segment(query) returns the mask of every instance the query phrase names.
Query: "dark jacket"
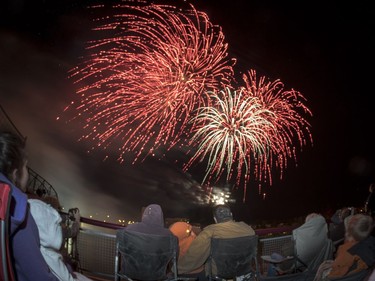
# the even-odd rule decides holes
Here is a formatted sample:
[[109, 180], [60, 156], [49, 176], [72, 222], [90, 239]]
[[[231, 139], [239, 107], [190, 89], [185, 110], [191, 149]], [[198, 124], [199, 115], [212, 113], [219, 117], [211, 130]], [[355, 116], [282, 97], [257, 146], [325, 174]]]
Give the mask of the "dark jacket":
[[370, 236], [365, 239], [359, 242], [348, 250], [349, 253], [353, 255], [357, 255], [366, 263], [368, 267], [371, 267], [375, 265], [375, 238], [374, 236]]

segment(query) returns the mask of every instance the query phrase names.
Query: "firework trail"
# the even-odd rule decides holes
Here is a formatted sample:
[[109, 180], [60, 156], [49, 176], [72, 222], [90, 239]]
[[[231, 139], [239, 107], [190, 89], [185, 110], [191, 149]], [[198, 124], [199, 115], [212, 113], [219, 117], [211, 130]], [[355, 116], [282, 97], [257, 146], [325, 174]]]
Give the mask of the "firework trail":
[[[235, 59], [228, 59], [227, 48], [221, 28], [212, 24], [206, 14], [196, 10], [193, 6], [183, 11], [172, 6], [150, 4], [141, 6], [121, 5], [113, 7], [116, 12], [125, 10], [125, 12], [101, 19], [98, 27], [94, 29], [99, 34], [104, 34], [104, 38], [89, 42], [88, 50], [93, 53], [73, 70], [71, 77], [81, 86], [77, 92], [82, 96], [76, 108], [85, 119], [85, 133], [81, 138], [92, 139], [99, 146], [106, 148], [119, 140], [119, 160], [124, 161], [126, 151], [131, 151], [135, 154], [134, 163], [144, 151], [146, 157], [153, 154], [160, 147], [170, 148], [178, 143], [184, 134], [188, 135], [195, 125], [188, 122], [197, 108], [211, 105], [207, 92], [229, 84], [232, 78]], [[109, 33], [113, 34], [109, 38], [105, 36]]]
[[306, 98], [299, 92], [294, 90], [284, 90], [284, 84], [278, 79], [274, 81], [270, 81], [263, 76], [257, 79], [256, 70], [251, 70], [242, 76], [245, 83], [245, 88], [244, 92], [249, 96], [257, 98], [261, 103], [263, 108], [272, 112], [274, 114], [268, 115], [269, 121], [276, 127], [276, 134], [270, 134], [271, 142], [268, 154], [259, 155], [256, 166], [254, 170], [257, 179], [261, 182], [268, 181], [272, 186], [272, 180], [271, 171], [272, 167], [276, 167], [280, 172], [280, 179], [282, 179], [284, 169], [287, 167], [288, 159], [292, 159], [297, 163], [296, 151], [298, 147], [294, 144], [297, 140], [300, 150], [309, 143], [313, 144], [312, 136], [310, 130], [310, 125], [302, 115], [312, 116], [311, 112], [304, 103]]
[[239, 91], [232, 91], [228, 88], [223, 91], [210, 93], [213, 100], [213, 106], [199, 108], [197, 116], [192, 119], [197, 125], [195, 133], [190, 142], [190, 146], [199, 143], [196, 153], [186, 165], [183, 169], [187, 170], [194, 162], [199, 161], [207, 160], [208, 164], [206, 170], [206, 174], [203, 181], [210, 185], [218, 181], [225, 170], [226, 173], [226, 179], [229, 180], [236, 174], [236, 183], [239, 184], [243, 175], [246, 190], [246, 183], [249, 179], [251, 167], [251, 162], [262, 155], [267, 155], [269, 148], [272, 144], [272, 135], [276, 133], [276, 129], [275, 124], [271, 122], [275, 118], [274, 113], [264, 107], [257, 97], [252, 97], [244, 92], [243, 88]]

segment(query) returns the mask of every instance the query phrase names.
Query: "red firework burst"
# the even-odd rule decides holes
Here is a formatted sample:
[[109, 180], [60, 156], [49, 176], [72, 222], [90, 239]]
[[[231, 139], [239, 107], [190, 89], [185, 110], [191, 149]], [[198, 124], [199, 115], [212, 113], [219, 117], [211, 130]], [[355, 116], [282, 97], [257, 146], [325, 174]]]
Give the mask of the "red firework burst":
[[246, 197], [246, 187], [252, 173], [255, 180], [259, 181], [259, 192], [261, 192], [261, 184], [268, 181], [272, 186], [272, 179], [271, 170], [274, 166], [280, 170], [280, 178], [282, 178], [283, 171], [287, 167], [288, 159], [293, 158], [296, 162], [296, 146], [293, 141], [297, 140], [300, 148], [306, 145], [308, 140], [312, 143], [312, 137], [310, 131], [310, 125], [303, 116], [303, 114], [311, 115], [311, 111], [303, 104], [304, 98], [302, 94], [294, 90], [285, 91], [283, 83], [279, 80], [269, 82], [264, 76], [258, 79], [254, 70], [250, 71], [242, 76], [246, 85], [233, 92], [228, 89], [219, 93], [212, 93], [213, 101], [209, 107], [200, 108], [198, 115], [194, 119], [197, 125], [194, 136], [191, 140], [190, 145], [198, 144], [196, 153], [184, 167], [186, 171], [196, 162], [207, 161], [206, 174], [202, 182], [209, 186], [219, 180], [223, 172], [226, 172], [226, 180], [230, 180], [236, 173], [236, 185], [240, 185], [241, 179], [244, 187], [244, 201]]
[[268, 116], [270, 122], [272, 122], [276, 128], [276, 134], [271, 134], [272, 140], [269, 148], [270, 153], [260, 156], [257, 160], [257, 166], [255, 169], [256, 178], [260, 181], [269, 181], [272, 186], [272, 180], [271, 171], [272, 167], [276, 166], [280, 172], [280, 179], [282, 179], [284, 169], [287, 167], [288, 159], [293, 159], [297, 164], [297, 158], [296, 151], [298, 147], [300, 150], [309, 143], [313, 144], [312, 135], [310, 131], [311, 126], [303, 115], [312, 116], [312, 114], [308, 107], [304, 104], [306, 100], [300, 92], [293, 89], [289, 90], [284, 90], [284, 85], [279, 79], [271, 81], [262, 75], [258, 80], [255, 69], [250, 71], [242, 76], [245, 83], [245, 92], [250, 96], [258, 98], [264, 108], [274, 113]]
[[[123, 161], [127, 150], [135, 153], [134, 162], [144, 152], [146, 157], [162, 147], [169, 149], [179, 143], [182, 136], [189, 133], [196, 124], [187, 124], [196, 108], [209, 105], [209, 99], [206, 92], [229, 84], [232, 78], [235, 60], [227, 58], [227, 44], [220, 27], [212, 24], [206, 14], [196, 10], [193, 6], [183, 11], [172, 6], [150, 4], [143, 6], [122, 5], [114, 7], [115, 15], [99, 21], [100, 25], [94, 29], [101, 33], [114, 32], [111, 37], [89, 42], [88, 50], [93, 53], [73, 70], [72, 76], [76, 82], [84, 85], [76, 92], [82, 95], [76, 110], [85, 117], [85, 134], [83, 138], [93, 139], [99, 146], [106, 147], [120, 140], [119, 151], [119, 160]], [[119, 14], [123, 9], [127, 11]]]
[[244, 175], [245, 182], [245, 193], [246, 191], [246, 183], [249, 179], [250, 175], [251, 165], [253, 160], [268, 154], [269, 147], [272, 145], [272, 135], [276, 134], [276, 129], [275, 124], [271, 122], [274, 117], [272, 112], [264, 107], [257, 97], [253, 97], [244, 93], [244, 88], [238, 91], [232, 91], [228, 88], [224, 91], [216, 92], [212, 92], [213, 106], [199, 108], [199, 114], [192, 120], [197, 123], [196, 131], [189, 145], [199, 144], [195, 154], [183, 169], [187, 170], [194, 162], [199, 161], [207, 160], [208, 164], [203, 182], [209, 185], [218, 181], [225, 170], [226, 172], [226, 180], [230, 180], [235, 173], [237, 186]]

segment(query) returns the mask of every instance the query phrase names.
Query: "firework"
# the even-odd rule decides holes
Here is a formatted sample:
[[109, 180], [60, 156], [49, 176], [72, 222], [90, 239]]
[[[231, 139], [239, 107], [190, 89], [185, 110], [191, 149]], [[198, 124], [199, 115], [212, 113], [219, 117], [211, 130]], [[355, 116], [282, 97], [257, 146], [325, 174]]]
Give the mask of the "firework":
[[210, 93], [213, 101], [213, 106], [199, 108], [197, 116], [192, 119], [197, 124], [197, 128], [193, 137], [190, 142], [191, 145], [199, 143], [196, 153], [187, 164], [184, 169], [187, 170], [194, 162], [199, 161], [207, 160], [208, 163], [203, 181], [209, 185], [217, 181], [222, 175], [225, 170], [226, 173], [226, 180], [230, 180], [235, 174], [237, 185], [244, 177], [244, 184], [249, 179], [252, 160], [268, 154], [269, 147], [272, 145], [272, 135], [276, 133], [275, 123], [270, 122], [275, 118], [274, 113], [264, 107], [257, 97], [253, 97], [246, 95], [243, 88], [241, 90], [232, 92], [228, 87], [223, 91]]
[[303, 95], [299, 92], [295, 90], [284, 90], [284, 84], [278, 79], [274, 81], [269, 81], [264, 75], [257, 79], [256, 70], [251, 70], [242, 76], [245, 83], [245, 92], [248, 96], [255, 97], [259, 100], [263, 108], [268, 110], [274, 114], [268, 115], [269, 121], [273, 124], [276, 129], [276, 134], [272, 134], [269, 149], [270, 153], [262, 155], [257, 159], [257, 164], [254, 170], [258, 181], [269, 181], [272, 186], [272, 180], [271, 171], [272, 167], [276, 167], [280, 172], [280, 178], [282, 179], [284, 169], [287, 167], [288, 159], [292, 159], [297, 163], [296, 151], [298, 147], [302, 149], [309, 141], [312, 145], [312, 136], [310, 130], [310, 125], [303, 115], [313, 116], [311, 112], [304, 103], [306, 101]]
[[259, 193], [263, 182], [267, 182], [272, 186], [272, 168], [279, 169], [281, 178], [290, 158], [296, 161], [296, 139], [300, 149], [312, 140], [310, 125], [302, 114], [312, 115], [310, 110], [302, 102], [306, 100], [300, 92], [293, 90], [286, 91], [281, 80], [269, 81], [263, 75], [258, 81], [255, 70], [251, 70], [243, 76], [245, 86], [236, 91], [232, 92], [229, 88], [224, 91], [210, 93], [213, 101], [211, 106], [201, 108], [194, 120], [198, 126], [192, 139], [190, 145], [198, 144], [196, 152], [183, 169], [188, 170], [194, 163], [207, 161], [206, 173], [202, 182], [209, 186], [218, 181], [225, 171], [227, 181], [235, 177], [237, 186], [242, 182], [244, 189], [244, 201], [246, 197], [246, 186], [252, 175], [255, 180], [259, 182]]
[[[192, 6], [183, 11], [172, 6], [150, 4], [142, 6], [121, 5], [114, 7], [115, 16], [102, 18], [95, 29], [98, 34], [104, 34], [104, 38], [89, 42], [88, 51], [92, 53], [72, 71], [71, 77], [82, 86], [77, 92], [82, 96], [76, 108], [86, 121], [84, 139], [93, 139], [100, 146], [106, 148], [111, 145], [118, 145], [120, 161], [124, 160], [126, 151], [135, 152], [135, 162], [144, 151], [146, 155], [151, 155], [160, 147], [172, 148], [195, 127], [194, 123], [190, 124], [191, 115], [198, 107], [209, 106], [210, 101], [206, 92], [227, 85], [232, 80], [234, 60], [227, 57], [227, 45], [220, 27], [212, 24], [206, 14], [197, 10]], [[113, 34], [105, 38], [108, 33]]]

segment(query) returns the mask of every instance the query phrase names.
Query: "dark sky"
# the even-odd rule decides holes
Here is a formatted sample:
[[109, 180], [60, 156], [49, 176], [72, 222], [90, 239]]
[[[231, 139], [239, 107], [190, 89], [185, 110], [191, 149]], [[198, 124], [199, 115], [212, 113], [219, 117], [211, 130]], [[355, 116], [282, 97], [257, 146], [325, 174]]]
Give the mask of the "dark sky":
[[[297, 164], [290, 162], [282, 180], [275, 176], [272, 186], [264, 186], [268, 196], [263, 200], [255, 183], [249, 183], [246, 204], [241, 201], [241, 190], [231, 192], [239, 200], [232, 206], [236, 219], [251, 222], [264, 218], [285, 218], [303, 216], [312, 211], [323, 212], [345, 206], [362, 206], [366, 197], [369, 183], [375, 180], [375, 153], [373, 137], [374, 121], [373, 103], [375, 10], [361, 1], [353, 3], [313, 1], [306, 2], [234, 0], [191, 1], [197, 9], [206, 12], [213, 23], [221, 26], [229, 46], [230, 55], [237, 58], [236, 72], [240, 73], [253, 68], [273, 79], [281, 79], [288, 88], [296, 89], [303, 94], [313, 115], [309, 120], [312, 126], [313, 146], [306, 146], [297, 155]], [[49, 0], [39, 1], [6, 0], [0, 9], [0, 103], [20, 131], [27, 137], [30, 154], [30, 166], [50, 182], [58, 192], [63, 205], [68, 208], [78, 206], [85, 217], [92, 214], [137, 218], [142, 207], [151, 203], [161, 203], [166, 217], [189, 216], [192, 220], [206, 222], [207, 205], [201, 203], [202, 194], [198, 188], [202, 177], [201, 173], [183, 173], [170, 158], [159, 161], [152, 159], [136, 165], [120, 164], [113, 159], [103, 162], [103, 153], [98, 150], [87, 154], [90, 144], [76, 141], [80, 135], [80, 125], [56, 121], [56, 117], [63, 115], [63, 109], [75, 96], [73, 85], [67, 74], [78, 62], [84, 51], [86, 41], [90, 39], [93, 14], [86, 7], [94, 1]], [[181, 1], [172, 1], [176, 6]]]

